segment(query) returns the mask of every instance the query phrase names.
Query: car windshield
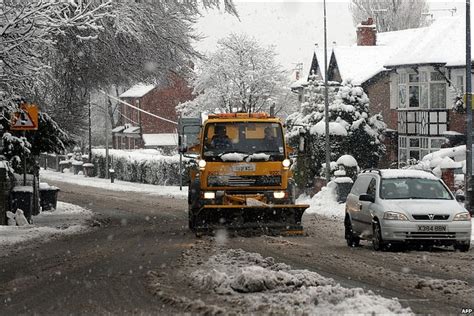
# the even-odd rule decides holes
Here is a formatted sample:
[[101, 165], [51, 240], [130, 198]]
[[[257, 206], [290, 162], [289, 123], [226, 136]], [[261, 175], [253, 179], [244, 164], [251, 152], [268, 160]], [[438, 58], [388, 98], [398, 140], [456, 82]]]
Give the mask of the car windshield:
[[416, 178], [397, 178], [395, 179], [383, 179], [381, 183], [380, 192], [380, 197], [383, 199], [435, 199], [450, 200], [454, 198], [439, 180]]
[[284, 159], [284, 152], [283, 133], [281, 125], [277, 123], [245, 122], [233, 122], [231, 123], [211, 123], [206, 125], [204, 133], [204, 148], [203, 157], [207, 160], [232, 161], [280, 161]]

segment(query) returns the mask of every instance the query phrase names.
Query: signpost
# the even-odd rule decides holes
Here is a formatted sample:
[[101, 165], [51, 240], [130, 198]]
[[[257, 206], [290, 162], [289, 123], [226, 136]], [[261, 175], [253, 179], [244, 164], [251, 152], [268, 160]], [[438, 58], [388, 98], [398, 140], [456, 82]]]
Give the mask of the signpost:
[[[10, 130], [19, 131], [23, 131], [23, 137], [25, 137], [25, 131], [33, 131], [38, 129], [38, 108], [35, 104], [23, 103], [20, 106], [19, 110], [13, 113], [10, 125]], [[26, 186], [26, 176], [27, 172], [26, 155], [24, 155], [23, 160], [23, 185]]]
[[11, 130], [19, 130], [23, 131], [32, 130], [38, 130], [38, 110], [37, 105], [25, 103], [21, 103], [19, 111], [13, 113], [11, 122], [10, 127]]

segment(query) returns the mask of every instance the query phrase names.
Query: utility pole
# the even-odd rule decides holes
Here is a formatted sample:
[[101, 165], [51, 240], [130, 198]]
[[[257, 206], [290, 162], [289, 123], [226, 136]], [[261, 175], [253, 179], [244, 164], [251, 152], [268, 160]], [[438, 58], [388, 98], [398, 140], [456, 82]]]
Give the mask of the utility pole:
[[88, 108], [88, 136], [89, 140], [88, 149], [88, 158], [90, 164], [92, 161], [92, 147], [91, 142], [92, 138], [91, 125], [91, 98], [90, 93], [89, 91]]
[[470, 7], [470, 0], [466, 0], [466, 117], [467, 115], [466, 134], [467, 138], [466, 143], [466, 184], [465, 182], [466, 193], [465, 197], [466, 197], [465, 203], [466, 209], [471, 212], [473, 195], [472, 180], [472, 108], [472, 81], [471, 66], [472, 62], [471, 57], [471, 36]]
[[324, 8], [324, 70], [325, 76], [324, 80], [325, 90], [325, 134], [326, 166], [326, 170], [325, 174], [326, 178], [326, 183], [329, 183], [330, 179], [330, 150], [329, 139], [330, 141], [329, 134], [329, 117], [328, 119], [329, 114], [328, 85], [328, 74], [327, 67], [328, 69], [327, 52], [327, 35], [326, 12], [326, 0], [324, 0], [323, 4]]
[[106, 146], [105, 144], [106, 158], [106, 179], [110, 178], [109, 177], [109, 153], [108, 134], [108, 102], [106, 102], [105, 111], [105, 140]]

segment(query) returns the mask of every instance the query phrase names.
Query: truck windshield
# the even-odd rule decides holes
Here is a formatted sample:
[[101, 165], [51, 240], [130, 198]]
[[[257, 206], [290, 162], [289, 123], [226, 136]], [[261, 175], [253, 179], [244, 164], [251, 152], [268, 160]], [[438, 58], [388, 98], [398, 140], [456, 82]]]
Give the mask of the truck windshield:
[[284, 150], [283, 133], [281, 125], [277, 123], [247, 122], [233, 122], [231, 123], [210, 123], [206, 125], [204, 133], [204, 149], [203, 156], [205, 160], [226, 161], [280, 161], [284, 159]]
[[418, 178], [396, 178], [392, 179], [383, 179], [381, 183], [380, 192], [380, 197], [383, 199], [435, 199], [450, 200], [454, 198], [452, 196], [439, 180], [435, 180]]

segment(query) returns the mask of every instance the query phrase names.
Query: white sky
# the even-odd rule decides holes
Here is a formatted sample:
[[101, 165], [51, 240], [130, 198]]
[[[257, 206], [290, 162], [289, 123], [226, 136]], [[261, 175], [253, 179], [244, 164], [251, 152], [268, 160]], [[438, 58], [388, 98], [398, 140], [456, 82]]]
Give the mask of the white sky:
[[[297, 63], [304, 63], [304, 68], [308, 69], [312, 56], [312, 49], [317, 42], [320, 48], [324, 46], [323, 27], [323, 1], [250, 1], [234, 0], [240, 17], [240, 21], [235, 17], [216, 10], [210, 11], [198, 21], [197, 31], [207, 37], [195, 45], [202, 52], [211, 52], [215, 50], [218, 39], [225, 37], [232, 32], [249, 34], [265, 45], [274, 45], [278, 55], [278, 60], [286, 69], [293, 69]], [[328, 48], [335, 42], [339, 45], [351, 45], [355, 43], [356, 33], [349, 7], [349, 0], [327, 0], [327, 14]], [[431, 9], [436, 10], [457, 8], [456, 15], [460, 14], [464, 15], [465, 2], [457, 0], [443, 1], [428, 0]], [[452, 14], [447, 11], [432, 11], [435, 17]]]

